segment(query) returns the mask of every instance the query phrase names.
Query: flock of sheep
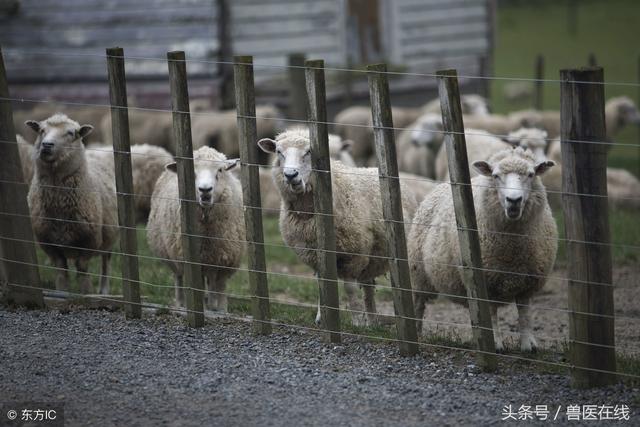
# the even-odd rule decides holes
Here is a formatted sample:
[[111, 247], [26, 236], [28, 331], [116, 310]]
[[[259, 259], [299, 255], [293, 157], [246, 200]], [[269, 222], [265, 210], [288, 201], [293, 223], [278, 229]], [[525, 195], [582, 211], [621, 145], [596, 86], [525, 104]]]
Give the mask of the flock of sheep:
[[[559, 112], [526, 110], [505, 115], [491, 114], [484, 99], [474, 94], [461, 97], [474, 199], [497, 348], [503, 349], [497, 322], [497, 308], [502, 304], [517, 302], [522, 351], [534, 351], [537, 346], [530, 321], [529, 298], [542, 287], [555, 262], [558, 234], [550, 206], [557, 205], [561, 188], [561, 162], [558, 136]], [[89, 259], [101, 255], [100, 293], [108, 293], [110, 255], [118, 236], [113, 154], [110, 143], [110, 116], [90, 108], [76, 111], [72, 118], [40, 107], [14, 116], [36, 134], [33, 143], [17, 135], [24, 177], [30, 185], [28, 196], [35, 236], [57, 270], [56, 289], [69, 290], [68, 260], [74, 260], [81, 292], [90, 293]], [[420, 108], [393, 108], [401, 184], [402, 200], [417, 318], [423, 318], [426, 302], [440, 294], [466, 305], [467, 299], [459, 267], [460, 257], [445, 150], [441, 148], [444, 136], [439, 103], [436, 99]], [[337, 115], [330, 144], [338, 274], [344, 285], [354, 323], [372, 325], [379, 322], [375, 301], [375, 279], [388, 272], [388, 253], [374, 152], [371, 113], [366, 107], [350, 107]], [[240, 268], [245, 238], [238, 156], [238, 136], [235, 111], [216, 112], [198, 107], [192, 117], [196, 195], [207, 309], [226, 311], [225, 283]], [[261, 168], [260, 181], [265, 215], [279, 214], [281, 236], [303, 262], [317, 271], [316, 228], [313, 202], [314, 176], [311, 165], [309, 130], [303, 127], [284, 128], [284, 118], [274, 106], [257, 106], [259, 147], [270, 167]], [[147, 239], [154, 255], [168, 264], [174, 274], [177, 304], [184, 304], [182, 250], [177, 174], [173, 154], [171, 114], [131, 110], [130, 115], [132, 162], [136, 211], [140, 222], [147, 221]], [[610, 202], [638, 209], [640, 182], [625, 170], [608, 170]], [[640, 122], [640, 114], [629, 98], [612, 98], [606, 104], [607, 136], [612, 141], [624, 125]], [[357, 284], [363, 289], [364, 311], [357, 298]]]

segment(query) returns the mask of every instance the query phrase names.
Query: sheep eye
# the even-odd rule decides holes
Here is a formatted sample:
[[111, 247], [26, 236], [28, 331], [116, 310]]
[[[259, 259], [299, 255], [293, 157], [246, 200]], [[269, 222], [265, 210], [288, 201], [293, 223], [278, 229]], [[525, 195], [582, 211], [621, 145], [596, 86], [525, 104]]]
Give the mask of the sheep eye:
[[76, 135], [75, 134], [75, 132], [71, 130], [69, 131], [67, 131], [67, 135], [72, 136]]
[[492, 175], [494, 179], [500, 179], [499, 175], [495, 174]]

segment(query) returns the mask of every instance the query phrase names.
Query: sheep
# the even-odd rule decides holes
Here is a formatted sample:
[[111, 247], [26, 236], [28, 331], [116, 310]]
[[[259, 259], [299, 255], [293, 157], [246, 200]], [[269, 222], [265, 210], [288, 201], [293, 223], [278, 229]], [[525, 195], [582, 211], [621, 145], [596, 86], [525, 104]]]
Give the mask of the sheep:
[[[146, 144], [136, 144], [130, 146], [132, 171], [132, 179], [134, 198], [134, 204], [136, 215], [136, 221], [140, 223], [146, 223], [149, 214], [151, 197], [156, 182], [159, 177], [165, 170], [165, 165], [174, 161], [170, 153], [158, 146]], [[87, 156], [98, 156], [103, 155], [103, 160], [109, 164], [113, 169], [113, 151], [112, 146], [100, 144], [90, 144], [87, 148]]]
[[[607, 141], [613, 141], [618, 133], [628, 125], [640, 123], [640, 114], [634, 102], [628, 96], [610, 98], [605, 105], [605, 117], [607, 137]], [[528, 124], [531, 126], [535, 126], [543, 128], [551, 138], [556, 138], [560, 136], [561, 128], [559, 111], [538, 111], [540, 112], [533, 112], [538, 114], [539, 118], [535, 124]], [[529, 111], [530, 113], [534, 110], [525, 110], [514, 114], [522, 113]]]
[[[97, 106], [77, 105], [53, 102], [44, 102], [36, 104], [31, 110], [18, 110], [13, 113], [15, 128], [18, 131], [24, 127], [27, 120], [36, 120], [41, 121], [59, 112], [64, 111], [73, 116], [75, 120], [81, 123], [87, 123], [100, 124], [104, 116], [109, 116], [109, 106]], [[112, 133], [102, 134], [101, 129], [94, 129], [94, 131], [84, 139], [85, 142], [102, 140], [107, 135]]]
[[[261, 197], [263, 213], [269, 216], [278, 216], [280, 209], [280, 196], [272, 178], [270, 168], [260, 168], [259, 174], [260, 178]], [[345, 165], [355, 167], [355, 163], [350, 153], [351, 145], [351, 141], [344, 141], [337, 135], [333, 134], [329, 134], [329, 152], [332, 159], [341, 161]], [[417, 191], [422, 194], [425, 190], [422, 188], [417, 187]]]
[[[615, 208], [640, 209], [640, 180], [627, 170], [609, 167], [607, 170], [607, 188], [609, 204]], [[556, 139], [551, 142], [548, 152], [548, 157], [559, 165], [543, 177], [543, 182], [548, 191], [549, 202], [554, 209], [561, 209], [562, 184], [561, 149], [560, 139]]]
[[[173, 141], [173, 119], [172, 112], [164, 111], [145, 111], [134, 109], [129, 110], [129, 120], [130, 140], [132, 145], [137, 144], [148, 144], [160, 147], [171, 154], [175, 154], [175, 147]], [[103, 135], [111, 135], [111, 130], [112, 124], [110, 115], [106, 115], [102, 120], [100, 125]]]
[[[469, 164], [477, 160], [487, 160], [491, 155], [510, 147], [510, 144], [490, 134], [486, 131], [475, 129], [465, 128], [466, 147]], [[436, 177], [438, 181], [449, 181], [448, 160], [446, 150], [444, 147], [438, 153], [436, 160]], [[471, 170], [471, 175], [475, 176], [475, 171]]]
[[405, 130], [401, 132], [397, 140], [398, 166], [401, 171], [419, 175], [432, 179], [434, 179], [436, 174], [435, 167], [436, 158], [444, 139], [444, 134], [441, 115], [433, 113], [426, 113], [419, 118]]
[[534, 127], [538, 126], [541, 120], [540, 113], [533, 110], [525, 110], [507, 115], [491, 114], [492, 115], [477, 116], [467, 115], [463, 116], [463, 120], [465, 128], [479, 129], [484, 130], [501, 139], [511, 132], [523, 127]]
[[[461, 107], [463, 113], [472, 116], [485, 116], [490, 114], [487, 100], [480, 95], [474, 94], [468, 94], [466, 95], [461, 95], [460, 99]], [[421, 110], [422, 114], [432, 113], [437, 114], [441, 114], [440, 98], [436, 98], [424, 105]]]
[[[557, 250], [557, 227], [548, 204], [540, 177], [555, 164], [551, 160], [537, 161], [532, 153], [521, 148], [509, 148], [493, 155], [488, 161], [475, 161], [472, 166], [481, 174], [471, 180], [480, 241], [483, 268], [487, 285], [488, 297], [492, 301], [491, 310], [496, 349], [502, 351], [503, 345], [497, 322], [497, 307], [515, 300], [519, 314], [520, 346], [522, 351], [536, 351], [537, 344], [532, 332], [529, 305], [531, 296], [543, 287], [546, 277], [552, 270]], [[435, 298], [436, 293], [466, 297], [466, 293], [462, 278], [463, 272], [457, 267], [460, 263], [460, 252], [450, 184], [440, 184], [421, 204], [414, 218], [414, 223], [409, 236], [409, 257], [417, 319], [423, 319], [426, 301]], [[460, 304], [467, 304], [467, 299], [452, 297], [453, 301]]]
[[[193, 143], [194, 149], [204, 146], [212, 147], [229, 156], [234, 157], [239, 156], [237, 117], [236, 110], [228, 110], [224, 111], [217, 111], [201, 112], [192, 118], [192, 127]], [[274, 105], [258, 105], [256, 109], [257, 132], [258, 138], [273, 137], [282, 126], [282, 114]], [[267, 156], [263, 156], [260, 160], [260, 164], [268, 164], [268, 160]]]
[[[388, 271], [387, 239], [382, 214], [378, 170], [373, 168], [355, 168], [346, 166], [334, 160], [331, 164], [332, 172], [333, 206], [336, 242], [338, 277], [345, 281], [345, 289], [349, 298], [349, 305], [352, 310], [357, 309], [352, 282], [356, 281], [363, 286], [366, 315], [362, 322], [366, 324], [376, 324], [377, 320], [374, 296], [375, 278]], [[318, 272], [315, 215], [305, 212], [313, 212], [313, 198], [314, 176], [311, 172], [310, 139], [308, 129], [294, 128], [281, 133], [274, 139], [264, 138], [257, 142], [260, 148], [269, 154], [276, 154], [272, 175], [281, 197], [280, 230], [285, 243], [293, 248], [300, 260]], [[403, 185], [402, 196], [405, 221], [410, 222], [417, 204], [411, 192]], [[320, 322], [320, 305], [315, 321]], [[351, 317], [358, 323], [356, 316]]]
[[44, 251], [58, 270], [55, 287], [60, 290], [68, 290], [67, 259], [74, 259], [81, 293], [90, 292], [91, 280], [87, 273], [89, 259], [100, 254], [102, 258], [102, 266], [100, 282], [100, 293], [109, 293], [109, 276], [110, 250], [118, 238], [114, 169], [102, 162], [86, 155], [83, 140], [94, 128], [90, 125], [82, 125], [63, 114], [56, 114], [43, 121], [28, 120], [25, 124], [38, 134], [35, 144], [35, 173], [28, 194], [28, 200], [34, 233]]
[[[239, 267], [244, 251], [245, 230], [242, 203], [242, 189], [239, 181], [231, 171], [239, 162], [238, 159], [229, 160], [225, 155], [210, 147], [200, 147], [194, 154], [195, 183], [198, 203], [198, 235], [203, 236], [200, 250], [203, 280], [206, 284], [207, 295], [204, 301], [208, 310], [227, 311], [226, 282]], [[176, 304], [184, 306], [184, 294], [182, 286], [183, 270], [183, 260], [178, 182], [176, 171], [176, 163], [169, 163], [157, 182], [151, 200], [151, 207], [147, 229], [147, 240], [152, 253], [165, 261], [174, 273]]]
[[506, 140], [508, 142], [515, 146], [519, 146], [526, 150], [527, 149], [531, 150], [535, 156], [537, 160], [541, 161], [547, 159], [547, 152], [550, 146], [546, 131], [536, 128], [522, 128], [508, 134]]

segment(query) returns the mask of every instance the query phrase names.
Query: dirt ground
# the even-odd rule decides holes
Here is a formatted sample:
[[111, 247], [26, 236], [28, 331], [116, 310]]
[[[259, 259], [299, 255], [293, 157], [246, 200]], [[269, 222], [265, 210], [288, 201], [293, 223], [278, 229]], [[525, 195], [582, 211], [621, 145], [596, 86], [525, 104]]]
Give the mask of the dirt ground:
[[[615, 287], [614, 294], [616, 346], [619, 353], [640, 356], [640, 266], [627, 266], [614, 270], [613, 281]], [[541, 292], [532, 299], [534, 332], [538, 344], [548, 348], [560, 345], [568, 340], [569, 332], [567, 281], [560, 279], [549, 280]], [[466, 308], [443, 299], [439, 299], [427, 306], [423, 330], [428, 333], [444, 332], [459, 336], [462, 340], [469, 340], [471, 336], [469, 313]], [[498, 309], [499, 326], [505, 339], [505, 344], [511, 348], [518, 348], [517, 310], [515, 304]], [[378, 306], [378, 310], [385, 314], [393, 314], [392, 302], [381, 302]], [[566, 278], [566, 269], [557, 269], [553, 272], [552, 277]], [[463, 326], [451, 325], [452, 323], [465, 325]]]

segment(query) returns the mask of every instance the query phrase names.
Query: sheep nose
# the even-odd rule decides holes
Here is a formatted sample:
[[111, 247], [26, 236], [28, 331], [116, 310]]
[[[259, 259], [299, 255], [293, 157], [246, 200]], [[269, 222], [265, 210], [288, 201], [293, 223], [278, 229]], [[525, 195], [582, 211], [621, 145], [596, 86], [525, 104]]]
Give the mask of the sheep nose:
[[508, 202], [511, 204], [517, 205], [520, 204], [523, 198], [521, 195], [520, 197], [514, 198], [506, 197], [507, 202]]
[[198, 187], [199, 191], [203, 193], [208, 193], [212, 191], [213, 187]]
[[286, 170], [288, 171], [284, 171], [284, 175], [288, 181], [290, 181], [296, 177], [297, 177], [299, 173], [295, 170], [291, 171], [292, 170]]
[[54, 144], [55, 143], [49, 142], [42, 142], [42, 148], [46, 150], [51, 150], [53, 148]]

